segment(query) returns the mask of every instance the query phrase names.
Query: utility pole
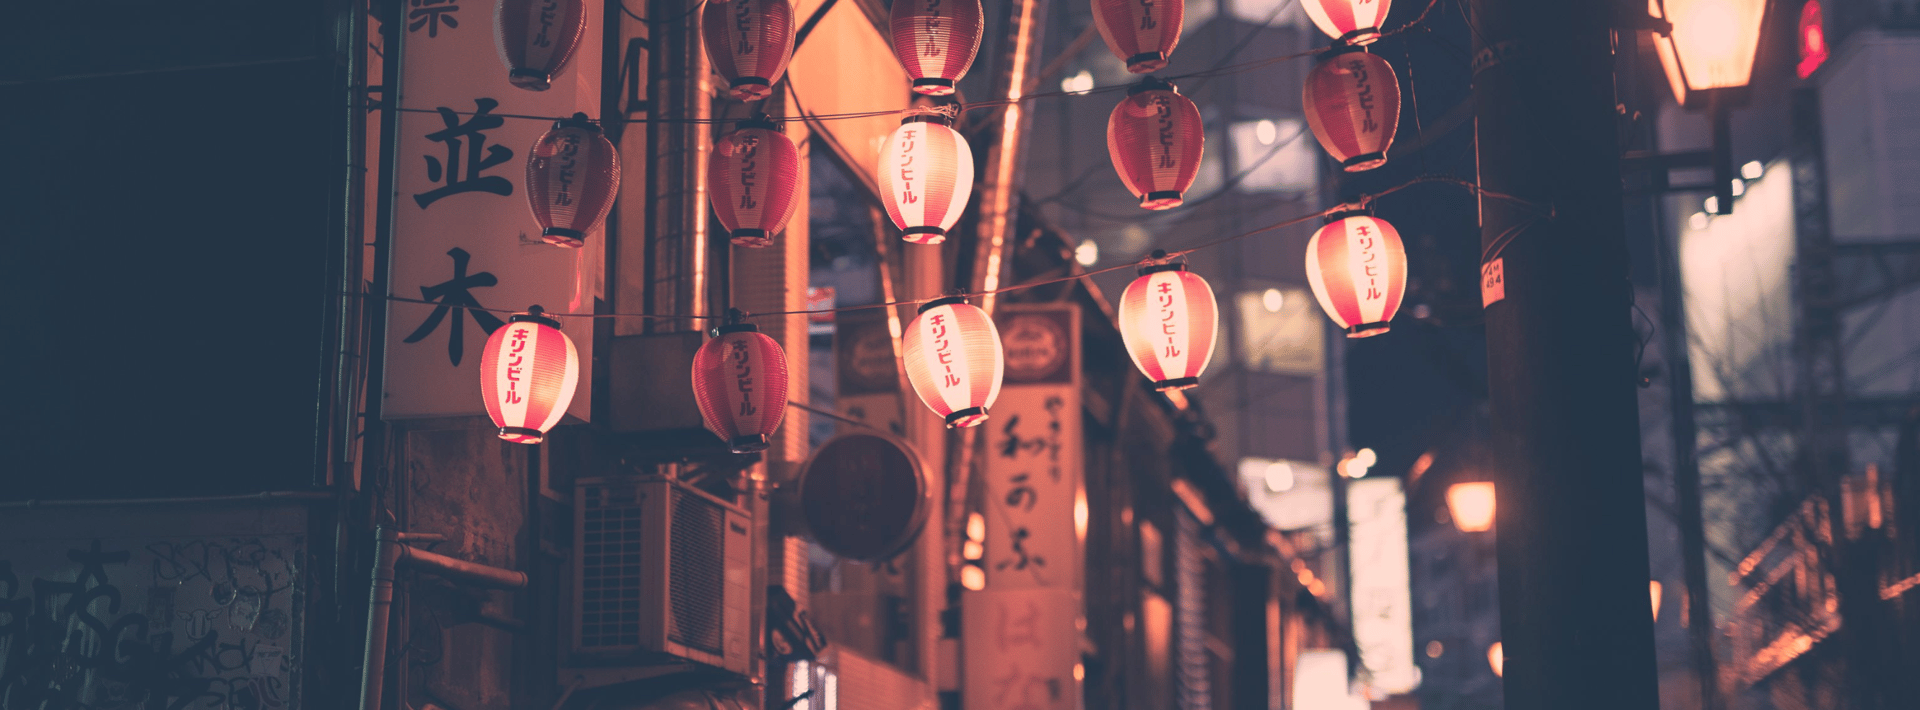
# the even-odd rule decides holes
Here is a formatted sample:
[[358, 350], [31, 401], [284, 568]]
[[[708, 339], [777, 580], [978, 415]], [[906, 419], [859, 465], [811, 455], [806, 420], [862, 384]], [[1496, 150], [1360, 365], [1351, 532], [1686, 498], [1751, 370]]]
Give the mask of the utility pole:
[[1526, 203], [1482, 194], [1483, 241], [1491, 272], [1498, 263], [1505, 296], [1485, 308], [1498, 500], [1498, 550], [1506, 707], [1516, 710], [1610, 710], [1659, 706], [1652, 626], [1647, 598], [1648, 562], [1635, 384], [1636, 378], [1614, 92], [1613, 3], [1473, 0], [1474, 87], [1480, 184]]

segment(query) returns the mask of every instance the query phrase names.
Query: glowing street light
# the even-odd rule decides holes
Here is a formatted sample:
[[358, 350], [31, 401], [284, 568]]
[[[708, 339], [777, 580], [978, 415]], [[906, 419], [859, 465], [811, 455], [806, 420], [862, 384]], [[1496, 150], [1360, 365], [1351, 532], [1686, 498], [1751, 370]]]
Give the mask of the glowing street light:
[[1767, 4], [1766, 0], [1649, 0], [1649, 15], [1671, 23], [1671, 30], [1655, 36], [1656, 50], [1677, 100], [1685, 107], [1699, 100], [1699, 92], [1743, 88], [1749, 83]]
[[1446, 494], [1449, 511], [1456, 527], [1463, 532], [1481, 532], [1489, 530], [1493, 527], [1495, 512], [1495, 485], [1490, 482], [1464, 482], [1451, 485]]

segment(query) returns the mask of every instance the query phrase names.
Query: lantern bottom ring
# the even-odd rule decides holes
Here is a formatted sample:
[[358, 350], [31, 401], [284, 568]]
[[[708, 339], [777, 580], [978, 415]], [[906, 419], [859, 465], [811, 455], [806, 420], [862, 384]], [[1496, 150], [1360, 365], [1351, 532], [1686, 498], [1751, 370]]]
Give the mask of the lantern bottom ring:
[[542, 230], [542, 238], [545, 242], [558, 246], [572, 248], [580, 248], [584, 246], [584, 232], [577, 230], [558, 227], [549, 227]]
[[1153, 385], [1157, 391], [1167, 391], [1184, 390], [1197, 386], [1199, 382], [1198, 377], [1182, 377], [1154, 382]]
[[1355, 46], [1366, 45], [1381, 39], [1379, 27], [1367, 27], [1353, 30], [1345, 33], [1337, 38], [1337, 42]]
[[1390, 322], [1386, 321], [1375, 322], [1355, 325], [1347, 328], [1347, 338], [1362, 338], [1375, 336], [1389, 332], [1390, 328]]
[[1157, 71], [1165, 67], [1169, 61], [1166, 53], [1156, 51], [1139, 53], [1127, 59], [1127, 69], [1130, 73], [1141, 74]]
[[904, 229], [902, 235], [904, 240], [911, 243], [932, 245], [942, 243], [945, 239], [947, 232], [944, 228], [933, 226], [918, 226]]
[[1384, 152], [1374, 152], [1353, 156], [1341, 162], [1346, 172], [1358, 172], [1373, 169], [1379, 167], [1387, 162], [1387, 158]]
[[733, 245], [754, 248], [762, 248], [772, 246], [774, 241], [765, 229], [754, 228], [733, 229], [729, 234], [730, 240]]
[[499, 429], [499, 437], [510, 442], [529, 444], [540, 444], [544, 439], [544, 432], [535, 428], [506, 426]]
[[1153, 210], [1164, 210], [1180, 206], [1183, 202], [1183, 193], [1179, 191], [1152, 191], [1141, 197], [1141, 206], [1146, 209]]
[[547, 72], [531, 69], [512, 69], [509, 73], [509, 83], [516, 87], [534, 91], [547, 91], [550, 87], [550, 76]]
[[946, 416], [945, 421], [949, 428], [963, 428], [976, 426], [988, 420], [989, 416], [986, 407], [972, 407], [958, 410]]
[[730, 81], [729, 95], [735, 99], [745, 101], [764, 99], [772, 95], [771, 81], [762, 77], [741, 77]]
[[911, 85], [913, 91], [926, 95], [942, 96], [954, 93], [955, 82], [951, 79], [932, 77], [914, 79]]
[[765, 435], [755, 434], [735, 437], [728, 441], [728, 446], [732, 452], [742, 454], [761, 452], [770, 447], [770, 438]]

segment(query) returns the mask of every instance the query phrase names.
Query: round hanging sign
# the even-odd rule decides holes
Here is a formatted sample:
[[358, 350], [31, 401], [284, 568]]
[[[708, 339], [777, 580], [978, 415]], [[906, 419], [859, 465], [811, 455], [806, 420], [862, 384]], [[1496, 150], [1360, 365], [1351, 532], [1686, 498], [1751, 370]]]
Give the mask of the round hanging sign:
[[862, 431], [839, 435], [820, 446], [800, 475], [801, 514], [815, 542], [838, 557], [867, 562], [886, 560], [902, 552], [917, 538], [930, 513], [933, 491], [916, 455], [900, 440], [878, 432]]

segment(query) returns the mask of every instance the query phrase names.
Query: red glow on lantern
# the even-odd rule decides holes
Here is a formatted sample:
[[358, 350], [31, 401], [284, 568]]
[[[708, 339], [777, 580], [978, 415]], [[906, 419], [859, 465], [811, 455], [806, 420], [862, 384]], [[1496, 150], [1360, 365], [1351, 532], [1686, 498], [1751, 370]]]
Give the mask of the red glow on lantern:
[[1168, 83], [1149, 77], [1129, 90], [1129, 96], [1121, 101], [1110, 115], [1107, 134], [1110, 159], [1123, 182], [1140, 199], [1142, 208], [1153, 210], [1169, 209], [1182, 204], [1184, 192], [1194, 183], [1204, 152], [1205, 135], [1197, 107]]
[[693, 387], [706, 427], [726, 442], [734, 453], [751, 453], [767, 449], [772, 435], [782, 421], [788, 402], [788, 367], [784, 353], [776, 341], [760, 332], [752, 324], [732, 324], [716, 329], [713, 337], [695, 353], [692, 370]]
[[1093, 0], [1091, 4], [1096, 27], [1112, 53], [1126, 63], [1129, 72], [1139, 74], [1154, 72], [1165, 67], [1180, 38], [1184, 17], [1184, 0]]
[[1368, 170], [1384, 164], [1396, 130], [1400, 109], [1400, 92], [1396, 76], [1390, 64], [1375, 55], [1356, 50], [1334, 56], [1313, 68], [1304, 86], [1303, 103], [1310, 128], [1323, 147], [1350, 172]]
[[1193, 388], [1210, 361], [1218, 326], [1217, 304], [1211, 288], [1203, 278], [1186, 271], [1184, 265], [1162, 263], [1143, 268], [1139, 277], [1125, 289], [1118, 308], [1118, 325], [1129, 353], [1139, 370], [1150, 379], [1159, 391]]
[[1306, 247], [1306, 268], [1310, 285], [1321, 306], [1334, 321], [1347, 331], [1349, 338], [1367, 337], [1388, 332], [1391, 321], [1401, 304], [1407, 277], [1406, 254], [1401, 238], [1391, 224], [1360, 211], [1334, 213], [1327, 224], [1314, 234]]
[[1799, 46], [1799, 62], [1797, 66], [1797, 76], [1802, 79], [1808, 79], [1829, 57], [1829, 49], [1825, 39], [1822, 7], [1817, 0], [1809, 0], [1802, 8], [1798, 26]]
[[498, 51], [509, 72], [509, 82], [519, 88], [543, 92], [550, 87], [552, 79], [566, 66], [577, 48], [585, 26], [585, 3], [581, 0], [500, 0], [496, 6], [494, 34]]
[[1353, 45], [1364, 45], [1380, 39], [1380, 27], [1384, 22], [1390, 10], [1391, 0], [1301, 0], [1303, 9], [1318, 28], [1338, 42]]
[[906, 241], [921, 244], [937, 244], [943, 241], [970, 199], [974, 176], [974, 165], [970, 146], [962, 135], [948, 126], [944, 117], [936, 115], [915, 115], [904, 120], [888, 139], [882, 150], [879, 180], [888, 213]]
[[770, 246], [792, 216], [797, 205], [799, 158], [797, 148], [772, 122], [760, 118], [739, 123], [739, 129], [715, 141], [709, 162], [708, 195], [716, 215], [734, 245], [757, 248]]
[[891, 6], [890, 31], [893, 50], [912, 80], [912, 90], [929, 95], [949, 95], [953, 93], [955, 83], [966, 74], [975, 58], [983, 36], [983, 12], [980, 0], [898, 0]]
[[609, 212], [618, 190], [620, 179], [619, 155], [597, 126], [590, 122], [585, 115], [578, 114], [558, 122], [533, 145], [527, 165], [526, 194], [535, 219], [542, 228], [542, 239], [550, 244], [575, 248], [583, 246], [586, 234], [599, 226]]
[[952, 428], [975, 426], [988, 420], [988, 410], [998, 398], [1004, 375], [1005, 361], [997, 328], [985, 312], [958, 296], [937, 299], [922, 306], [917, 317], [906, 328], [902, 335], [902, 360], [908, 379], [923, 402]]
[[703, 11], [702, 32], [707, 53], [716, 71], [729, 81], [728, 95], [740, 101], [762, 100], [771, 96], [773, 84], [779, 81], [790, 61], [794, 45], [796, 27], [793, 21], [793, 9], [787, 0], [710, 0]]
[[486, 344], [481, 365], [481, 390], [488, 414], [499, 430], [500, 438], [516, 443], [537, 444], [564, 415], [574, 395], [579, 375], [578, 354], [572, 342], [561, 330], [558, 321], [543, 316], [537, 306], [528, 312], [511, 316], [508, 324], [495, 330]]

